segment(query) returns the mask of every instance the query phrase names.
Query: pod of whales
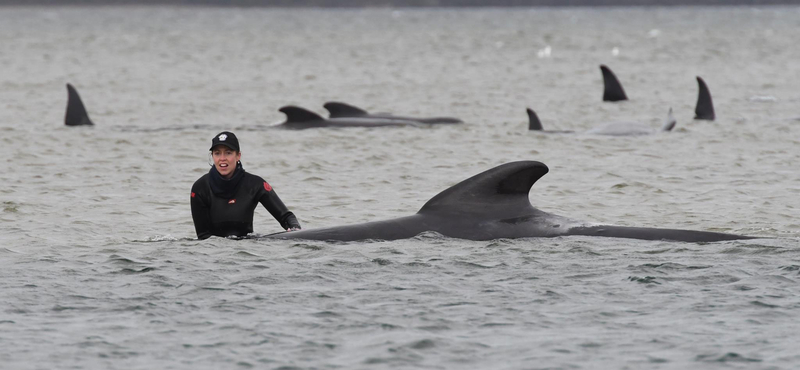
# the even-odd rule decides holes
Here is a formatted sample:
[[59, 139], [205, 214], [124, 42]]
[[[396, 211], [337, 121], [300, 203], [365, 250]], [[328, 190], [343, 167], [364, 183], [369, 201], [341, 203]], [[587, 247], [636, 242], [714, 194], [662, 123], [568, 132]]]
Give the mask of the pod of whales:
[[[697, 76], [698, 88], [698, 98], [696, 106], [694, 119], [699, 120], [709, 120], [713, 121], [715, 118], [715, 114], [710, 92], [705, 82], [701, 77]], [[603, 78], [604, 88], [603, 101], [620, 101], [628, 99], [620, 83], [612, 71], [606, 65], [600, 65]]]
[[349, 104], [338, 102], [326, 102], [323, 106], [329, 113], [329, 118], [355, 117], [370, 118], [401, 120], [405, 120], [429, 124], [459, 124], [464, 122], [461, 119], [453, 117], [418, 117], [398, 116], [387, 113], [368, 113], [367, 111]]
[[82, 101], [76, 90], [70, 83], [66, 84], [68, 95], [68, 99], [65, 117], [65, 125], [70, 126], [93, 125], [93, 123], [90, 119]]
[[435, 232], [448, 237], [472, 240], [488, 240], [504, 238], [554, 237], [575, 235], [689, 242], [712, 242], [753, 238], [746, 236], [713, 232], [670, 229], [647, 228], [589, 224], [545, 212], [533, 207], [528, 196], [533, 184], [550, 170], [544, 163], [533, 161], [518, 161], [501, 165], [469, 178], [434, 196], [414, 215], [388, 220], [341, 226], [272, 234], [264, 237], [271, 238], [341, 241], [380, 240], [393, 240], [411, 238], [425, 232]]
[[[662, 132], [672, 131], [676, 124], [671, 107], [668, 114], [659, 130], [655, 130], [639, 123], [631, 122], [610, 122], [584, 132], [588, 134], [619, 136], [626, 136], [647, 135]], [[695, 110], [695, 120], [715, 120], [715, 115], [711, 95], [707, 85], [701, 77], [697, 76], [696, 79], [698, 83], [698, 98]], [[607, 100], [606, 96], [624, 97], [624, 99], [609, 100], [610, 101], [625, 100], [624, 91], [614, 75], [606, 66], [600, 65], [603, 72], [605, 89], [604, 100]], [[528, 108], [527, 112], [529, 119], [529, 130], [550, 133], [574, 133], [574, 131], [554, 131], [544, 130], [540, 120], [537, 115], [532, 109]]]

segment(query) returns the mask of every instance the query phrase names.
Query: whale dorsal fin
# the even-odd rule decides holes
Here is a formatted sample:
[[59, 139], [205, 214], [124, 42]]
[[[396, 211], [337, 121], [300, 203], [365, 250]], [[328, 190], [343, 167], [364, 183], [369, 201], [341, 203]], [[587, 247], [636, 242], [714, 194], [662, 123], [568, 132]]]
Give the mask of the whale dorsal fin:
[[668, 116], [665, 119], [663, 124], [661, 128], [662, 131], [671, 131], [675, 126], [677, 122], [673, 115], [673, 111], [671, 107], [670, 107], [668, 112]]
[[628, 99], [620, 83], [613, 72], [605, 65], [600, 65], [601, 72], [602, 72], [604, 87], [603, 101], [620, 101]]
[[330, 118], [345, 117], [356, 117], [366, 115], [369, 113], [362, 109], [345, 103], [337, 102], [326, 102], [323, 106], [329, 113]]
[[539, 119], [537, 115], [532, 109], [528, 108], [526, 110], [528, 115], [529, 121], [529, 130], [534, 130], [541, 131], [544, 129], [543, 128]]
[[76, 90], [70, 83], [66, 85], [68, 92], [68, 102], [65, 117], [65, 125], [69, 126], [92, 125], [94, 124], [90, 119], [83, 103], [79, 95]]
[[518, 161], [504, 164], [469, 178], [443, 191], [432, 198], [417, 213], [452, 213], [461, 214], [469, 212], [515, 214], [529, 213], [534, 210], [528, 197], [531, 188], [536, 181], [548, 172], [548, 168], [544, 163], [533, 161]]
[[313, 112], [303, 108], [295, 106], [284, 106], [279, 109], [279, 111], [287, 115], [287, 123], [301, 122], [316, 121], [323, 121], [324, 119], [319, 115]]
[[698, 83], [699, 89], [698, 98], [696, 107], [695, 112], [695, 119], [702, 120], [709, 120], [713, 121], [715, 119], [715, 115], [712, 101], [710, 92], [705, 82], [701, 77], [697, 76], [696, 78]]

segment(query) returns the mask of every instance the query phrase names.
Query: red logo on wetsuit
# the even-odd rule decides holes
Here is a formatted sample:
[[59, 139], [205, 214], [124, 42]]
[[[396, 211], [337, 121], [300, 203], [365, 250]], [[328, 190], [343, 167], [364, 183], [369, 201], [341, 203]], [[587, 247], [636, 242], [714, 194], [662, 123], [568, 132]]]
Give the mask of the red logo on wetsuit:
[[195, 197], [195, 193], [193, 192], [191, 192], [191, 198], [194, 198]]
[[265, 190], [269, 192], [270, 191], [272, 191], [272, 189], [271, 185], [266, 182], [264, 182], [264, 186]]
[[228, 204], [235, 204], [236, 202], [236, 200], [234, 199], [232, 199], [228, 201]]

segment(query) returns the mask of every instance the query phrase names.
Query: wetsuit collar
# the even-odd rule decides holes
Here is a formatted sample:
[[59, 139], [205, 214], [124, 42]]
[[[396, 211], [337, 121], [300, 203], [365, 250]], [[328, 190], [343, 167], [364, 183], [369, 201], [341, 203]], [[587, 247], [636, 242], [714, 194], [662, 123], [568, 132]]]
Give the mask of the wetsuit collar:
[[209, 183], [212, 191], [215, 196], [227, 199], [232, 198], [235, 194], [241, 179], [243, 178], [245, 172], [241, 163], [242, 162], [238, 162], [233, 175], [230, 179], [225, 179], [217, 170], [215, 166], [212, 166], [209, 172]]

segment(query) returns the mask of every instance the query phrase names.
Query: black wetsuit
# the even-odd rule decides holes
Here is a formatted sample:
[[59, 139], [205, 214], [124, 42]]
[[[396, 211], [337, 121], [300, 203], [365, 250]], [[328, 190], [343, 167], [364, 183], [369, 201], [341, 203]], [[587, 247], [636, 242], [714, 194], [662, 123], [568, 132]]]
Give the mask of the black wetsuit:
[[195, 182], [191, 191], [191, 210], [198, 239], [205, 239], [211, 236], [244, 236], [253, 232], [253, 222], [254, 210], [259, 202], [265, 207], [280, 224], [284, 230], [291, 228], [300, 228], [299, 223], [293, 213], [289, 211], [269, 184], [260, 177], [246, 172], [239, 163], [231, 179], [224, 179], [213, 165], [210, 171]]

